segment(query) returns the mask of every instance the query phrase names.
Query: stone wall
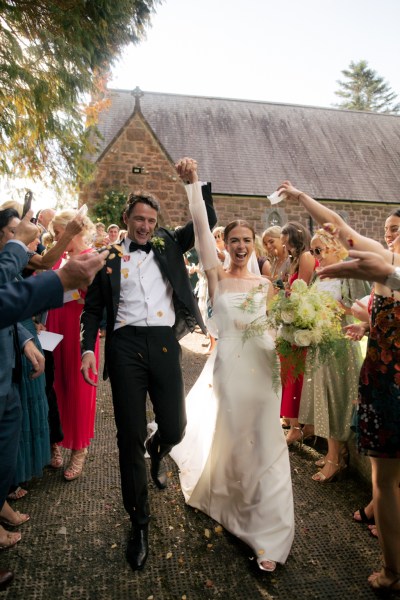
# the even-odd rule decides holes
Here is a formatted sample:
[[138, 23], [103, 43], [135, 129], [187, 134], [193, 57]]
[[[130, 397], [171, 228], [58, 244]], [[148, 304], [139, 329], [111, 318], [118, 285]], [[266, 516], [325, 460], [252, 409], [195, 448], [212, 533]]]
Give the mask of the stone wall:
[[[101, 202], [105, 193], [112, 190], [128, 192], [139, 190], [144, 190], [155, 195], [160, 202], [161, 206], [160, 222], [165, 225], [174, 227], [185, 222], [188, 218], [188, 205], [185, 190], [177, 175], [172, 161], [157, 140], [140, 113], [135, 113], [132, 118], [99, 160], [93, 181], [83, 187], [80, 193], [80, 203], [86, 203], [89, 207]], [[143, 171], [137, 175], [132, 172], [133, 167], [140, 167]]]
[[[240, 218], [248, 221], [255, 229], [257, 234], [261, 234], [264, 229], [269, 226], [269, 219], [271, 212], [278, 212], [283, 224], [287, 221], [299, 221], [310, 229], [317, 226], [311, 223], [310, 218], [300, 204], [283, 202], [272, 208], [267, 198], [238, 197], [224, 196], [214, 196], [214, 201], [217, 211], [219, 225], [226, 225], [229, 221]], [[323, 204], [342, 215], [352, 227], [361, 234], [383, 242], [384, 223], [389, 213], [395, 208], [393, 204], [381, 204], [338, 202], [323, 202]]]

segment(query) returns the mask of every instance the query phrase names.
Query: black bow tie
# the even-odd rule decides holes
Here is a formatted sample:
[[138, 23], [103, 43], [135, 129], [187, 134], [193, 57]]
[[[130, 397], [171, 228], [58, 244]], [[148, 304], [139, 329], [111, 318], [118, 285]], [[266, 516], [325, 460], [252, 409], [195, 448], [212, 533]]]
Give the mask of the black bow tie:
[[139, 244], [133, 241], [131, 243], [130, 241], [129, 252], [133, 252], [137, 250], [139, 250], [149, 253], [151, 249], [151, 245], [150, 242], [145, 243], [147, 244], [141, 245]]

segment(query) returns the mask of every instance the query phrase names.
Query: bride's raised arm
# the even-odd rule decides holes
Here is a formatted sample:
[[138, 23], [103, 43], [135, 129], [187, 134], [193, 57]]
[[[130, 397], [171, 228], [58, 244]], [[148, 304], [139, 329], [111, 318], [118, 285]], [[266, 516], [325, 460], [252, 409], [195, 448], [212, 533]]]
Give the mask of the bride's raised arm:
[[346, 248], [353, 248], [357, 250], [369, 251], [377, 253], [384, 257], [387, 261], [392, 259], [392, 253], [385, 249], [380, 243], [376, 241], [361, 235], [351, 227], [334, 211], [323, 205], [304, 192], [301, 191], [294, 187], [289, 181], [285, 181], [279, 186], [278, 191], [286, 195], [289, 200], [295, 200], [300, 203], [316, 222], [322, 225], [330, 223], [337, 227], [339, 236], [341, 241]]
[[183, 180], [189, 182], [185, 187], [189, 202], [189, 208], [193, 222], [195, 237], [195, 246], [207, 278], [210, 298], [213, 298], [219, 276], [219, 272], [223, 270], [217, 254], [217, 248], [215, 239], [209, 227], [206, 209], [202, 195], [201, 188], [201, 184], [198, 180], [197, 169], [197, 162], [191, 159], [182, 159], [176, 164], [177, 171]]

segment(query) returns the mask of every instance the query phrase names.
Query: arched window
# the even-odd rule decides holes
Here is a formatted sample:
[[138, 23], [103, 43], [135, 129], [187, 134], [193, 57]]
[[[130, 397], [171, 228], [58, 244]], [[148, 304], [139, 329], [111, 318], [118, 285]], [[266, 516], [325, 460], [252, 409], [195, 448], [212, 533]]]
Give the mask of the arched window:
[[270, 207], [272, 208], [267, 209], [264, 215], [264, 227], [265, 229], [272, 226], [278, 226], [282, 227], [288, 220], [284, 209], [275, 207]]

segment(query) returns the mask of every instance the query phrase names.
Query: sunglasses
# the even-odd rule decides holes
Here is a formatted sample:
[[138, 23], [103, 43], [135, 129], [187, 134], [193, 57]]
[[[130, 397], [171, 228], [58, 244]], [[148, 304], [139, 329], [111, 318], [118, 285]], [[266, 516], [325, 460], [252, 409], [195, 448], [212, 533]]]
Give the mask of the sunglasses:
[[314, 249], [310, 249], [309, 251], [312, 256], [317, 255], [315, 256], [320, 256], [323, 251], [324, 250], [318, 247], [317, 247]]

